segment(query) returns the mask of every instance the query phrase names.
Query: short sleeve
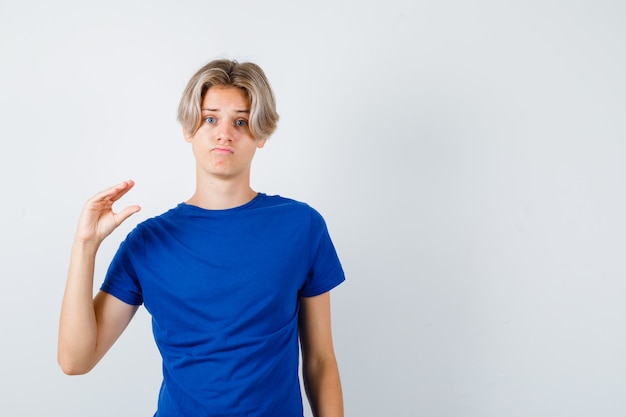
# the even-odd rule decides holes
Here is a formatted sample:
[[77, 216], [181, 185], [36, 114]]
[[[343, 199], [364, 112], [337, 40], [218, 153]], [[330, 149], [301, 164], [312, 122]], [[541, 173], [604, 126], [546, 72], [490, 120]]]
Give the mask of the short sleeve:
[[345, 275], [340, 261], [330, 236], [325, 222], [322, 216], [312, 208], [311, 213], [311, 218], [309, 240], [309, 256], [310, 266], [307, 278], [303, 286], [300, 290], [300, 296], [309, 297], [320, 295], [334, 288], [340, 284], [345, 280]]
[[143, 299], [141, 287], [133, 266], [133, 260], [138, 255], [139, 233], [136, 229], [128, 235], [126, 239], [122, 242], [108, 268], [101, 290], [114, 296], [124, 302], [131, 305], [142, 305]]

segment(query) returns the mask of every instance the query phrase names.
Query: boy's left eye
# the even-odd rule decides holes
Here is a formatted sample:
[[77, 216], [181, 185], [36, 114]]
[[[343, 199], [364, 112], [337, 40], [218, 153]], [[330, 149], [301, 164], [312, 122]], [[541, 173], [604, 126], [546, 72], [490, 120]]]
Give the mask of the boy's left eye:
[[242, 119], [240, 119], [235, 122], [237, 126], [242, 127], [247, 126], [247, 121]]

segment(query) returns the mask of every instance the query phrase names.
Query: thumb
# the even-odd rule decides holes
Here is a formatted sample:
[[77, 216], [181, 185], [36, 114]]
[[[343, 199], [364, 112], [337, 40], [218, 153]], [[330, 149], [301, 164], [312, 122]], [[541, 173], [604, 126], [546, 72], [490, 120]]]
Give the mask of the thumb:
[[140, 211], [141, 207], [138, 205], [133, 205], [125, 208], [115, 215], [115, 221], [116, 227], [120, 225], [122, 223], [132, 215]]

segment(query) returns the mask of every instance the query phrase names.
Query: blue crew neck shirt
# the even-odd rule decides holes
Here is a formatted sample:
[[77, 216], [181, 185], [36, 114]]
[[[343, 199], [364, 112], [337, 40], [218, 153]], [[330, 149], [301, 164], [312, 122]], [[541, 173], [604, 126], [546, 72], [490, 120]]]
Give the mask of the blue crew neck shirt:
[[298, 372], [299, 353], [298, 336], [299, 298], [321, 295], [344, 281], [344, 273], [322, 216], [310, 206], [287, 198], [260, 193], [244, 206], [223, 210], [207, 210], [183, 203], [163, 214], [139, 224], [122, 243], [109, 267], [102, 290], [131, 305], [144, 305], [152, 317], [153, 334], [163, 361], [163, 380], [158, 401], [157, 417], [201, 416], [226, 417], [246, 416], [302, 417], [303, 411]]

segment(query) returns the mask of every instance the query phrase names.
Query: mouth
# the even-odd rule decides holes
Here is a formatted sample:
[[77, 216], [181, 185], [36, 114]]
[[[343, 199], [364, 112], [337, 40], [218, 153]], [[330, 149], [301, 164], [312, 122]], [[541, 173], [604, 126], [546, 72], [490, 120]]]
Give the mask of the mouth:
[[219, 154], [232, 154], [233, 152], [232, 148], [219, 146], [213, 148], [212, 151]]

